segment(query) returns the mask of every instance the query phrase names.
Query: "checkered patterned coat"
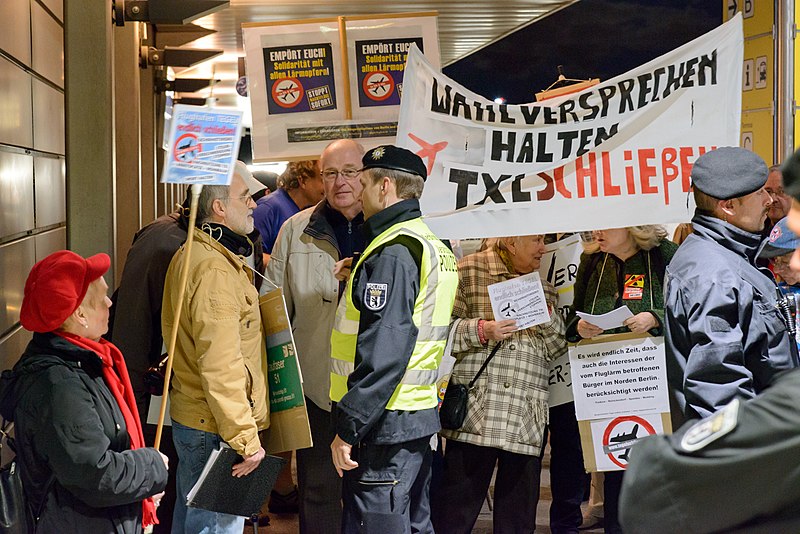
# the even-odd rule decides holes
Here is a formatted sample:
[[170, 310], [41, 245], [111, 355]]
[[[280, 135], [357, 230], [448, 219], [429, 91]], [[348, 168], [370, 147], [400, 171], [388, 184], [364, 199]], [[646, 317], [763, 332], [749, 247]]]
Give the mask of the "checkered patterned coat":
[[[519, 454], [538, 455], [542, 450], [544, 429], [548, 421], [548, 386], [549, 362], [566, 352], [563, 319], [556, 309], [557, 292], [551, 284], [543, 280], [544, 292], [551, 311], [551, 322], [516, 332], [501, 346], [470, 392], [465, 423], [459, 431], [442, 430], [442, 435], [447, 438], [480, 446], [493, 447]], [[494, 320], [487, 285], [517, 277], [510, 273], [494, 249], [464, 257], [459, 263], [459, 285], [454, 306], [451, 328], [455, 328], [452, 354], [457, 360], [451, 375], [451, 383], [469, 384], [496, 343], [492, 340], [486, 345], [480, 344], [477, 327], [479, 319]]]

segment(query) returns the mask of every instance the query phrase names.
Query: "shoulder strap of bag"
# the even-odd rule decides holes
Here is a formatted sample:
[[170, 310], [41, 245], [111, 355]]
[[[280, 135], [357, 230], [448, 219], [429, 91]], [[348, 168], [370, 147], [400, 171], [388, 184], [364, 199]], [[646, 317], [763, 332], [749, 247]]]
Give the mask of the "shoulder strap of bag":
[[490, 361], [494, 356], [502, 344], [502, 340], [495, 345], [489, 355], [484, 362], [474, 377], [469, 383], [468, 387], [471, 389], [479, 377], [488, 365]]
[[[28, 513], [32, 513], [32, 525], [34, 534], [37, 529], [37, 524], [45, 505], [47, 497], [55, 482], [55, 474], [51, 473], [45, 485], [40, 504], [36, 510], [31, 510], [26, 499], [24, 501]], [[2, 451], [3, 441], [7, 443], [16, 456], [15, 440], [9, 434], [13, 426], [13, 422], [0, 417], [1, 422], [0, 427], [0, 451]]]

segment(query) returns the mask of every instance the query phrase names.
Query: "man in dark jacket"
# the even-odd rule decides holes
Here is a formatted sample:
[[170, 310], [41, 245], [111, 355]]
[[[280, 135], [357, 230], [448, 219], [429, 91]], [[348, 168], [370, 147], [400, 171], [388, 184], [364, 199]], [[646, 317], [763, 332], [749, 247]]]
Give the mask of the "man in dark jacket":
[[367, 246], [354, 268], [339, 306], [331, 340], [331, 400], [338, 403], [334, 411], [336, 435], [331, 443], [332, 461], [340, 476], [344, 475], [342, 529], [344, 533], [433, 532], [428, 501], [431, 460], [430, 437], [439, 430], [436, 372], [443, 354], [458, 281], [455, 256], [422, 222], [418, 200], [427, 174], [423, 161], [410, 151], [389, 145], [373, 149], [364, 155], [361, 175], [364, 230]]
[[673, 417], [675, 428], [685, 419], [708, 416], [737, 397], [751, 398], [768, 387], [777, 372], [798, 367], [797, 348], [787, 328], [787, 320], [778, 306], [778, 290], [770, 273], [754, 266], [761, 242], [760, 236], [772, 199], [764, 189], [768, 173], [767, 166], [760, 157], [746, 149], [725, 147], [707, 153], [696, 160], [691, 172], [697, 210], [692, 222], [694, 231], [680, 247], [666, 270], [665, 311], [668, 377], [674, 398]]
[[[800, 411], [796, 408], [800, 387], [800, 370], [778, 373], [769, 388], [754, 399], [746, 401], [735, 399], [713, 415], [699, 422], [688, 423], [671, 436], [654, 436], [641, 441], [632, 450], [621, 497], [620, 518], [626, 533], [723, 532], [771, 533], [800, 531], [800, 472], [797, 468], [797, 459], [800, 454]], [[787, 218], [789, 229], [800, 233], [800, 151], [784, 164], [784, 189], [795, 198]], [[792, 259], [792, 267], [800, 272], [800, 248]]]

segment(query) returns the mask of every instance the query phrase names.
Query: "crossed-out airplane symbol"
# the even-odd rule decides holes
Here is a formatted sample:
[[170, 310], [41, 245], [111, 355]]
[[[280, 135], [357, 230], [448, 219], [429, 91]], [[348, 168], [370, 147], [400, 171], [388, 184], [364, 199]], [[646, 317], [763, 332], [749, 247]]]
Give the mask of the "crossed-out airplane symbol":
[[287, 82], [290, 84], [283, 86], [279, 85], [276, 92], [278, 96], [278, 98], [285, 102], [290, 101], [296, 99], [296, 95], [299, 91], [299, 88], [291, 82]]
[[373, 81], [367, 85], [368, 90], [377, 96], [380, 92], [385, 93], [388, 91], [388, 87], [391, 85], [389, 80], [385, 76], [380, 79], [373, 77]]

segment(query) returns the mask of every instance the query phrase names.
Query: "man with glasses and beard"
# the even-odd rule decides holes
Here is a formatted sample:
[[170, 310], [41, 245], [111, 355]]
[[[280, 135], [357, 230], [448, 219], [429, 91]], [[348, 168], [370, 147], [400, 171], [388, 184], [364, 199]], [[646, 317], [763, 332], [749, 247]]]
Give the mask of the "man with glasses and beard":
[[[224, 441], [244, 459], [233, 467], [233, 476], [242, 477], [256, 469], [266, 455], [257, 433], [269, 425], [266, 382], [266, 356], [258, 300], [258, 291], [253, 284], [253, 272], [244, 259], [252, 253], [252, 244], [247, 236], [254, 230], [252, 214], [255, 205], [242, 172], [234, 172], [230, 186], [204, 186], [198, 201], [197, 225], [191, 257], [187, 258], [185, 246], [178, 250], [171, 261], [166, 277], [162, 308], [162, 333], [171, 332], [174, 324], [178, 324], [170, 397], [173, 439], [179, 460], [177, 472], [177, 500], [173, 517], [173, 532], [204, 532], [209, 530], [220, 533], [241, 534], [244, 527], [244, 517], [211, 512], [186, 506], [187, 494], [196, 482], [210, 453]], [[189, 260], [188, 277], [180, 316], [175, 316], [183, 266]]]

